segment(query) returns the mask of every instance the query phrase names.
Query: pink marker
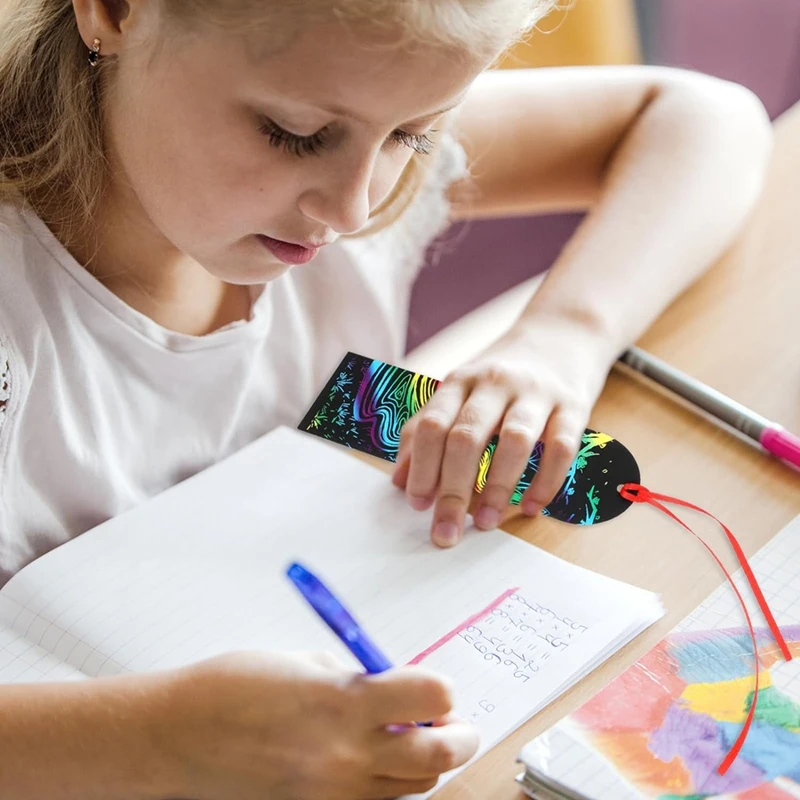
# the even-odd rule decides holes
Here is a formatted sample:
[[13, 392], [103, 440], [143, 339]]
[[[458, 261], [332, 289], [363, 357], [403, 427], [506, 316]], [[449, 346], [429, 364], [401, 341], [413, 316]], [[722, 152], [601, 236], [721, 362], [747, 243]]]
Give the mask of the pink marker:
[[744, 434], [761, 445], [765, 450], [793, 467], [800, 469], [800, 439], [779, 425], [759, 415], [705, 384], [683, 373], [639, 348], [633, 347], [624, 352], [618, 360]]

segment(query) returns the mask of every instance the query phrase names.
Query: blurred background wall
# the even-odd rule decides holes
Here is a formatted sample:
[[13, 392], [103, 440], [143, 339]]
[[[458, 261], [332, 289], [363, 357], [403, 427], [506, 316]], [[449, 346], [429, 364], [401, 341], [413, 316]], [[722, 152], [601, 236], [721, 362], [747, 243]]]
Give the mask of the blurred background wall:
[[[548, 66], [648, 63], [689, 68], [742, 83], [757, 93], [773, 118], [800, 99], [800, 0], [573, 0], [573, 5], [546, 18], [528, 42], [518, 45], [501, 64], [501, 68], [532, 68]], [[409, 350], [474, 307], [549, 267], [581, 218], [573, 214], [470, 222], [455, 226], [430, 250], [428, 264], [417, 281], [412, 300], [408, 341]]]

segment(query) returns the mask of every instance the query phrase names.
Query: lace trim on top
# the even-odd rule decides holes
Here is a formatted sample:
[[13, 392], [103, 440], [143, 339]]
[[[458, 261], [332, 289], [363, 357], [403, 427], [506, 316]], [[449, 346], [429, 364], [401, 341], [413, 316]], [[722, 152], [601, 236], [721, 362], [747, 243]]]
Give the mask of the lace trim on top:
[[450, 132], [442, 134], [436, 162], [427, 176], [417, 196], [398, 222], [384, 231], [385, 239], [391, 240], [391, 247], [404, 275], [413, 279], [424, 264], [426, 251], [431, 245], [450, 225], [450, 205], [446, 192], [451, 184], [468, 175], [467, 158], [463, 148]]
[[7, 406], [10, 399], [10, 382], [11, 380], [8, 354], [4, 346], [0, 342], [0, 429], [1, 429], [5, 418]]

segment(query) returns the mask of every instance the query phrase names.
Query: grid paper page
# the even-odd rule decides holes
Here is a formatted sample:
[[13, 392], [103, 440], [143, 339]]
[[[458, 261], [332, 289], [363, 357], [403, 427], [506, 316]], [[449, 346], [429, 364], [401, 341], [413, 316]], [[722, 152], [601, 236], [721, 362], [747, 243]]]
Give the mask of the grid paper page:
[[11, 630], [0, 627], [0, 683], [20, 682], [24, 683], [84, 679], [84, 675], [75, 668], [61, 662], [46, 650]]
[[[535, 769], [577, 790], [593, 800], [643, 800], [650, 797], [633, 787], [591, 747], [580, 730], [567, 718], [547, 733], [527, 745], [520, 757]], [[750, 563], [782, 631], [800, 626], [800, 516], [779, 533], [750, 559]], [[730, 586], [725, 582], [673, 629], [675, 633], [699, 632], [720, 629], [741, 629], [745, 632], [743, 613]], [[800, 656], [789, 663], [778, 662], [772, 672], [772, 684], [794, 700], [800, 703]], [[754, 625], [758, 628], [766, 625], [740, 569], [733, 577], [752, 611]], [[776, 782], [787, 798], [796, 797], [800, 800], [800, 785], [779, 778]], [[717, 794], [715, 798], [724, 798], [725, 794]]]
[[327, 443], [285, 428], [277, 430], [230, 459], [45, 555], [13, 578], [0, 593], [0, 624], [89, 677], [176, 667], [234, 649], [331, 650], [355, 666], [351, 655], [305, 604], [283, 573], [290, 561], [300, 560], [328, 583], [395, 663], [415, 661], [449, 675], [456, 682], [457, 710], [480, 726], [484, 749], [521, 722], [592, 663], [612, 652], [664, 613], [655, 595], [571, 565], [502, 532], [470, 531], [460, 546], [442, 551], [429, 543], [430, 514], [414, 512], [386, 476]]

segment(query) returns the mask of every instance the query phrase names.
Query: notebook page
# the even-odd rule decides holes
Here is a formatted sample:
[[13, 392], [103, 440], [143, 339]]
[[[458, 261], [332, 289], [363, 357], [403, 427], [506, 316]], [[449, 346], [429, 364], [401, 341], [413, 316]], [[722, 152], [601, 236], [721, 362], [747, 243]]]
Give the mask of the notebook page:
[[[596, 800], [647, 800], [655, 795], [631, 784], [592, 744], [577, 725], [568, 718], [524, 747], [520, 759], [533, 768]], [[793, 654], [800, 652], [796, 643], [800, 641], [800, 517], [797, 517], [754, 555], [749, 561]], [[726, 581], [674, 628], [673, 634], [694, 634], [701, 637], [711, 631], [745, 632], [743, 613], [735, 595]], [[768, 684], [800, 706], [800, 659], [795, 655], [793, 662], [786, 663], [779, 659], [771, 666]], [[775, 792], [764, 786], [760, 789], [765, 796], [800, 797], [800, 784], [785, 777], [778, 777], [773, 780]], [[740, 569], [733, 577], [746, 599], [750, 597], [746, 581]], [[741, 656], [748, 669], [752, 658], [752, 645], [748, 644]], [[758, 612], [753, 621], [757, 629], [766, 627]], [[777, 750], [773, 758], [776, 764], [780, 763]]]
[[0, 627], [0, 683], [9, 683], [16, 682], [25, 683], [82, 679], [86, 679], [85, 675], [75, 668], [61, 662], [46, 650], [32, 643], [12, 630]]
[[309, 609], [283, 574], [288, 562], [300, 560], [331, 585], [393, 661], [399, 664], [415, 660], [454, 679], [459, 712], [480, 726], [484, 748], [536, 710], [576, 675], [661, 615], [660, 604], [652, 594], [575, 567], [503, 532], [470, 531], [458, 547], [442, 551], [429, 543], [430, 513], [414, 512], [386, 476], [328, 443], [283, 427], [228, 460], [70, 542], [26, 567], [0, 592], [0, 623], [50, 649], [56, 658], [90, 676], [169, 668], [235, 649], [330, 650], [355, 667], [352, 657]]

